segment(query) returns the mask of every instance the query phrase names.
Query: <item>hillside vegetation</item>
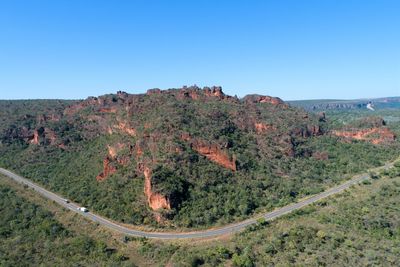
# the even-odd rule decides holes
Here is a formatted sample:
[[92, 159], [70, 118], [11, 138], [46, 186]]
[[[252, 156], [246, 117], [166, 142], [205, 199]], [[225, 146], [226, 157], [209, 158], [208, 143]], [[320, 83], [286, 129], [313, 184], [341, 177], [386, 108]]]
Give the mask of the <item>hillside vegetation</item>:
[[[250, 94], [242, 99], [225, 95], [220, 87], [204, 88], [186, 87], [163, 91], [156, 89], [149, 90], [146, 94], [132, 95], [123, 92], [91, 98], [81, 101], [1, 101], [0, 166], [11, 169], [32, 180], [109, 218], [131, 224], [173, 228], [203, 228], [212, 225], [220, 225], [245, 218], [253, 214], [287, 204], [307, 195], [316, 193], [370, 167], [378, 166], [399, 156], [399, 144], [394, 135], [375, 143], [369, 141], [377, 139], [353, 140], [331, 134], [332, 123], [324, 114], [317, 115], [289, 105], [278, 98]], [[389, 131], [385, 125], [377, 125]]]

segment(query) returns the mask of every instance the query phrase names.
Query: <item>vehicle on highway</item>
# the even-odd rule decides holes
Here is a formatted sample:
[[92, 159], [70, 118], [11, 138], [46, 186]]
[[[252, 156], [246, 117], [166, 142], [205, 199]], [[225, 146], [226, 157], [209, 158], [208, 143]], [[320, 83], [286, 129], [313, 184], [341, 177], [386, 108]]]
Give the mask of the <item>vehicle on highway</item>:
[[86, 207], [78, 207], [77, 209], [80, 211], [85, 212], [85, 213], [89, 211], [88, 210]]
[[65, 203], [69, 203], [71, 202], [67, 199], [63, 199], [63, 200]]

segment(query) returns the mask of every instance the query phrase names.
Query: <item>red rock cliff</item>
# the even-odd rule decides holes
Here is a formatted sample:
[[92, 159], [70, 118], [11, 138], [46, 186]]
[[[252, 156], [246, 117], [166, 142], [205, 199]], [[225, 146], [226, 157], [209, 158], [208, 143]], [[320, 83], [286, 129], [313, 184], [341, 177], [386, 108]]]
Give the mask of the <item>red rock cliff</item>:
[[41, 127], [39, 128], [34, 130], [32, 138], [29, 141], [29, 143], [39, 145], [45, 143], [52, 145], [55, 145], [57, 142], [57, 137], [54, 131], [48, 128], [45, 128]]
[[32, 139], [29, 142], [32, 144], [36, 144], [37, 146], [40, 142], [39, 137], [40, 139], [40, 135], [42, 135], [43, 131], [39, 131], [38, 129], [35, 129], [33, 135]]
[[144, 192], [147, 198], [148, 202], [149, 205], [152, 210], [167, 209], [171, 209], [171, 205], [168, 199], [164, 196], [159, 193], [156, 193], [152, 191], [151, 178], [151, 170], [147, 167], [144, 168], [145, 183], [144, 188]]
[[213, 144], [209, 144], [205, 142], [195, 140], [192, 144], [192, 148], [198, 152], [200, 154], [204, 156], [210, 160], [226, 168], [231, 170], [236, 171], [236, 161], [233, 159], [231, 159], [227, 152], [220, 149], [218, 145]]
[[244, 97], [244, 101], [249, 104], [256, 103], [269, 103], [274, 105], [278, 105], [282, 104], [286, 105], [284, 101], [277, 97], [266, 96], [260, 95], [247, 95]]
[[332, 134], [339, 137], [343, 137], [348, 139], [361, 140], [367, 141], [372, 143], [373, 144], [379, 144], [387, 142], [391, 142], [395, 140], [396, 139], [396, 135], [389, 129], [385, 127], [374, 127], [374, 128], [355, 130], [347, 130], [343, 131], [335, 130], [337, 131], [332, 131]]
[[205, 87], [204, 90], [205, 95], [208, 96], [214, 96], [218, 98], [222, 99], [226, 96], [225, 95], [222, 90], [222, 87], [218, 86], [214, 86], [211, 88]]
[[191, 143], [192, 148], [200, 154], [206, 157], [210, 160], [226, 168], [231, 170], [236, 171], [236, 161], [235, 159], [230, 157], [227, 151], [222, 150], [218, 145], [214, 144], [210, 144], [207, 142], [200, 140], [192, 139], [192, 138], [189, 133], [184, 133], [181, 135], [181, 139], [187, 142]]
[[117, 171], [115, 166], [111, 165], [111, 161], [109, 157], [106, 157], [103, 161], [103, 170], [96, 178], [97, 181], [101, 181], [105, 179], [110, 175], [116, 172]]

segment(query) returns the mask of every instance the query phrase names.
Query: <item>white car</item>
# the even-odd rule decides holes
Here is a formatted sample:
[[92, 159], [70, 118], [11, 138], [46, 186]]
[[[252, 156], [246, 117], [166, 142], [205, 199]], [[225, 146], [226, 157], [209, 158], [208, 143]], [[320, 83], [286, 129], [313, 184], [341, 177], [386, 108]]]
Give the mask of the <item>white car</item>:
[[77, 209], [80, 211], [84, 212], [88, 212], [88, 209], [85, 207], [78, 207]]

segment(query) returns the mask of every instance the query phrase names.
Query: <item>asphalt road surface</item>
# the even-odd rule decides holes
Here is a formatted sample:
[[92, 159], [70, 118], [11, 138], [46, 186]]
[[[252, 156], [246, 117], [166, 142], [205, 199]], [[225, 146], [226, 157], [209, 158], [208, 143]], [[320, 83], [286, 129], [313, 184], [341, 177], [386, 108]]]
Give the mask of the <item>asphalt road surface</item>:
[[[25, 178], [5, 169], [0, 168], [0, 173], [1, 173], [18, 182], [24, 184], [33, 189], [45, 197], [56, 202], [60, 205], [87, 218], [108, 228], [126, 235], [140, 237], [159, 239], [179, 239], [204, 238], [213, 237], [238, 232], [248, 226], [257, 223], [258, 218], [263, 218], [268, 221], [269, 221], [313, 203], [324, 198], [342, 191], [369, 178], [368, 174], [359, 175], [337, 186], [331, 188], [321, 193], [299, 201], [299, 202], [282, 207], [275, 210], [244, 221], [232, 224], [218, 228], [214, 228], [206, 230], [189, 232], [154, 232], [137, 230], [126, 227], [113, 222], [103, 217], [88, 211], [89, 212], [84, 212], [77, 210], [80, 206], [71, 202], [67, 203], [63, 197], [49, 191]], [[394, 165], [390, 163], [382, 167], [383, 168], [388, 169]]]

